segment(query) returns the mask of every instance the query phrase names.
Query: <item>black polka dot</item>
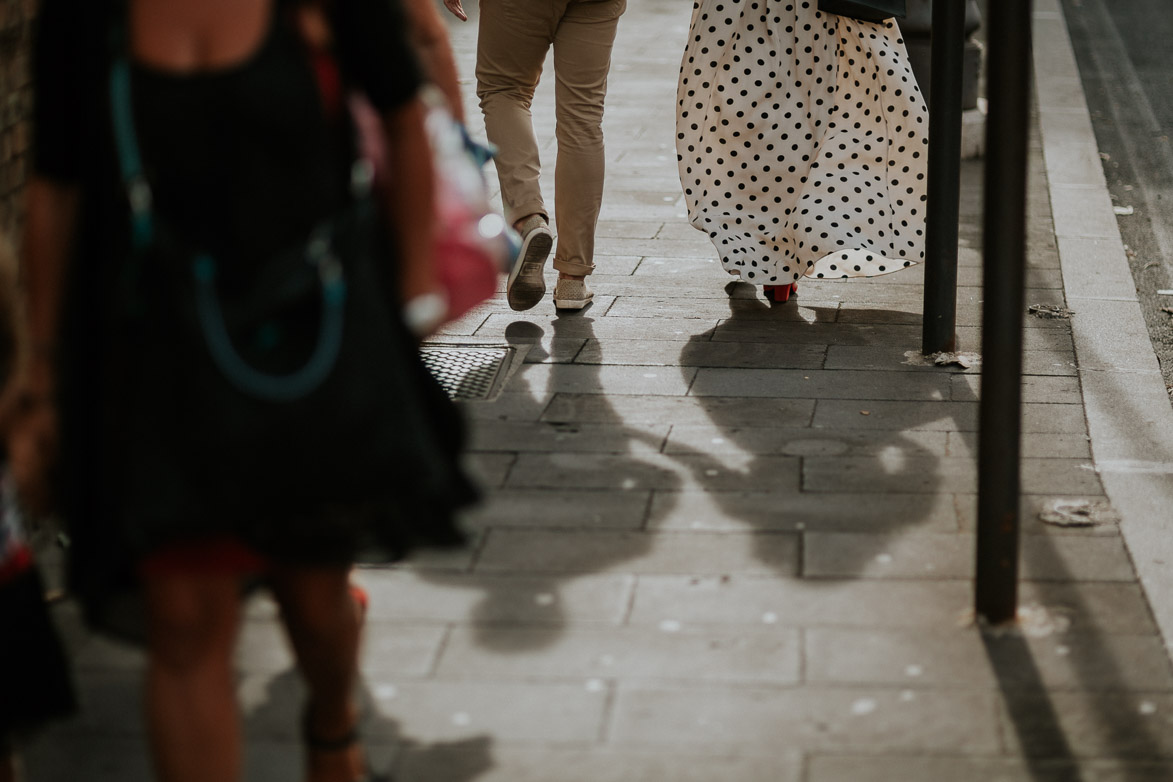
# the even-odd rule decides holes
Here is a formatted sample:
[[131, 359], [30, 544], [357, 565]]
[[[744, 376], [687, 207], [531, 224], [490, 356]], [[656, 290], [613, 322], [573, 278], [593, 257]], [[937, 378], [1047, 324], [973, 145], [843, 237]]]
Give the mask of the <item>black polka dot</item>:
[[804, 276], [822, 278], [872, 276], [904, 268], [923, 260], [923, 215], [927, 113], [895, 24], [866, 24], [816, 11], [816, 3], [744, 0], [729, 14], [730, 0], [695, 0], [690, 33], [681, 67], [678, 91], [677, 147], [680, 175], [692, 224], [712, 238], [726, 270], [758, 284], [784, 284]]

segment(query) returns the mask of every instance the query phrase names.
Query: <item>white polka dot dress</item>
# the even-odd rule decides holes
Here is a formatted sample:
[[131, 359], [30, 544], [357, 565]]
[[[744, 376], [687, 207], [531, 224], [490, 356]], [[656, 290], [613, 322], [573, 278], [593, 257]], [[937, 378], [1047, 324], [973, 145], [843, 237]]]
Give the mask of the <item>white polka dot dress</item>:
[[785, 285], [802, 277], [831, 278], [874, 276], [896, 271], [923, 260], [928, 115], [895, 23], [866, 23], [816, 11], [816, 0], [696, 0], [678, 87], [677, 140], [679, 171], [692, 225], [710, 236], [727, 271], [757, 285]]

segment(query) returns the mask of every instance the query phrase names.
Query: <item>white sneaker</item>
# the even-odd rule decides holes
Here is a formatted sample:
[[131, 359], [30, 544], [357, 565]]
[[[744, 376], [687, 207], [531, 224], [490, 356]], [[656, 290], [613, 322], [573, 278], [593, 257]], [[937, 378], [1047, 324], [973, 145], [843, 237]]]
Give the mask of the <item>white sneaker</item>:
[[535, 214], [526, 219], [519, 229], [522, 239], [521, 248], [510, 272], [507, 282], [507, 300], [511, 308], [516, 311], [528, 310], [540, 302], [545, 293], [544, 266], [553, 244], [553, 235], [542, 215]]
[[560, 278], [557, 282], [554, 291], [554, 304], [557, 309], [580, 310], [587, 306], [593, 299], [593, 291], [589, 288], [584, 280], [564, 279]]

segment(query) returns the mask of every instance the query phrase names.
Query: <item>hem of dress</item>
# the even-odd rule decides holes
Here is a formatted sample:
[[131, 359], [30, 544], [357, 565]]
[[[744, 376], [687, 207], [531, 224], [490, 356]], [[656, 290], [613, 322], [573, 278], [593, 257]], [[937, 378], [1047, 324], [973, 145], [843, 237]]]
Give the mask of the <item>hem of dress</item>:
[[[825, 254], [815, 261], [803, 274], [802, 278], [824, 281], [880, 277], [913, 268], [924, 262], [899, 256], [892, 257], [870, 250], [859, 248], [846, 248]], [[878, 270], [842, 273], [837, 270], [831, 274], [827, 274], [825, 270], [820, 270], [820, 265], [833, 257], [840, 255], [845, 252], [858, 252], [865, 253], [892, 263], [894, 267], [882, 271]], [[821, 271], [824, 276], [818, 276]]]
[[[873, 253], [872, 254], [900, 264], [894, 268], [881, 271], [867, 273], [861, 272], [853, 272], [849, 274], [837, 274], [833, 276], [818, 276], [818, 264], [825, 259], [842, 251], [841, 250], [822, 257], [812, 265], [808, 271], [813, 273], [803, 273], [796, 282], [806, 279], [818, 281], [838, 281], [843, 280], [880, 277], [911, 269], [921, 265], [923, 261], [901, 258], [893, 259]], [[785, 285], [789, 283], [782, 280], [772, 282], [746, 279], [738, 269], [722, 268], [737, 281], [761, 287]]]

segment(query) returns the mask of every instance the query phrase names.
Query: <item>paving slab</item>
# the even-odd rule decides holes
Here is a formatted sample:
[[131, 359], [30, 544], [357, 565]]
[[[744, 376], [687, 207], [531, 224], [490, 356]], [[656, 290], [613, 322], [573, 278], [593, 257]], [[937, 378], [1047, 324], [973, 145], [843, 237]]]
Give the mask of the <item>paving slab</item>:
[[130, 739], [106, 734], [86, 737], [71, 737], [68, 742], [68, 752], [62, 751], [63, 741], [41, 741], [26, 750], [25, 757], [26, 770], [38, 782], [71, 782], [78, 778], [79, 769], [85, 769], [86, 778], [95, 782], [145, 782], [151, 779], [151, 763], [146, 742], [140, 739]]
[[476, 331], [473, 336], [496, 339], [510, 330], [519, 328], [516, 324], [529, 324], [560, 338], [620, 340], [654, 339], [685, 342], [717, 326], [717, 319], [685, 318], [607, 318], [590, 306], [576, 315], [555, 316], [554, 306], [542, 304], [537, 308], [520, 313], [497, 313], [490, 315]]
[[950, 532], [959, 529], [959, 510], [954, 497], [948, 494], [868, 493], [813, 494], [804, 492], [783, 494], [765, 488], [755, 491], [713, 491], [701, 489], [653, 492], [648, 525], [651, 529], [713, 531], [734, 531], [748, 529], [767, 531], [800, 531], [804, 530], [889, 532], [912, 527], [940, 532]]
[[843, 782], [866, 779], [870, 782], [905, 782], [949, 779], [953, 782], [1070, 782], [1077, 779], [1098, 782], [1159, 782], [1173, 777], [1173, 765], [1109, 760], [1074, 762], [1063, 760], [1028, 760], [1000, 757], [976, 758], [954, 756], [950, 757], [831, 756], [815, 755], [810, 759], [808, 782]]
[[[1076, 377], [1048, 375], [1027, 375], [1022, 378], [1021, 389], [1024, 403], [1077, 404], [1082, 404], [1082, 389], [1079, 381]], [[981, 399], [981, 388], [980, 377], [973, 375], [956, 375], [951, 378], [953, 398], [974, 399]]]
[[[813, 307], [832, 309], [837, 306], [837, 301], [830, 299], [820, 301], [811, 297], [803, 297], [802, 307], [781, 306], [768, 302], [761, 298], [697, 298], [684, 304], [675, 296], [659, 297], [628, 295], [617, 300], [607, 311], [608, 316], [642, 318], [672, 317], [723, 318], [769, 322], [795, 322], [805, 320], [804, 311]], [[655, 264], [656, 260], [648, 259], [644, 262]]]
[[739, 782], [801, 782], [802, 758], [797, 752], [783, 750], [760, 756], [748, 756], [743, 752], [723, 752], [712, 750], [699, 755], [694, 751], [666, 753], [657, 748], [617, 749], [610, 747], [583, 749], [537, 748], [522, 746], [495, 746], [490, 753], [483, 748], [439, 747], [407, 752], [399, 769], [404, 778], [417, 782], [449, 782], [475, 779], [479, 782], [549, 782], [556, 779], [560, 782], [626, 782], [664, 780], [679, 782], [710, 782], [714, 779], [735, 779]]
[[611, 736], [614, 743], [657, 742], [669, 745], [754, 746], [784, 740], [788, 747], [815, 749], [836, 746], [929, 752], [993, 753], [999, 746], [995, 699], [991, 694], [972, 691], [931, 691], [913, 694], [911, 698], [894, 689], [801, 687], [796, 689], [714, 690], [699, 687], [691, 689], [630, 689], [619, 692]]
[[754, 459], [750, 464], [752, 471], [702, 455], [666, 455], [649, 451], [645, 453], [629, 456], [585, 453], [521, 454], [509, 475], [508, 486], [516, 488], [558, 487], [570, 485], [616, 491], [637, 491], [649, 489], [677, 490], [701, 486], [717, 491], [750, 489], [768, 482], [769, 486], [797, 488], [799, 483], [799, 458], [786, 456], [765, 456]]
[[556, 583], [539, 576], [507, 576], [456, 574], [439, 575], [419, 574], [398, 570], [365, 570], [361, 571], [359, 581], [370, 594], [369, 615], [372, 621], [383, 620], [416, 624], [430, 622], [463, 622], [537, 624], [562, 625], [570, 614], [578, 621], [618, 624], [627, 616], [635, 581], [633, 575], [588, 575]]
[[688, 392], [696, 370], [689, 368], [674, 368], [667, 370], [663, 367], [566, 365], [562, 364], [526, 364], [515, 373], [506, 388], [515, 391], [527, 388], [537, 395], [555, 393], [628, 394], [637, 393], [647, 395], [682, 395]]
[[547, 489], [503, 489], [494, 493], [490, 502], [485, 502], [468, 512], [462, 521], [467, 526], [474, 529], [525, 527], [555, 527], [635, 529], [642, 527], [648, 515], [652, 492], [606, 492], [577, 488], [558, 488]]
[[812, 399], [762, 399], [739, 397], [682, 398], [632, 395], [610, 395], [606, 396], [562, 393], [556, 395], [544, 409], [541, 419], [551, 421], [611, 422], [619, 421], [631, 425], [669, 423], [678, 424], [715, 424], [738, 426], [760, 425], [764, 427], [806, 425], [810, 423], [816, 402]]
[[1114, 693], [1108, 694], [1082, 692], [1076, 693], [1056, 692], [1041, 694], [1016, 692], [1007, 694], [1003, 704], [1005, 740], [1011, 753], [1034, 757], [1051, 757], [1069, 755], [1079, 758], [1107, 758], [1146, 760], [1173, 759], [1173, 695], [1163, 692]]
[[[892, 449], [892, 438], [889, 432], [881, 430], [835, 429], [803, 427], [786, 428], [778, 427], [728, 427], [715, 425], [704, 426], [676, 425], [671, 428], [663, 449], [665, 453], [679, 453], [702, 452], [713, 454], [773, 454], [797, 456], [846, 456], [877, 455]], [[920, 452], [941, 456], [949, 455], [949, 439], [953, 433], [916, 430], [901, 433], [902, 439]]]
[[725, 369], [700, 368], [688, 392], [695, 396], [748, 396], [774, 398], [792, 398], [940, 401], [951, 398], [950, 379], [945, 375], [878, 371], [860, 372], [845, 370], [830, 371], [825, 370]]
[[526, 390], [506, 391], [490, 402], [482, 401], [472, 401], [462, 402], [459, 406], [464, 416], [472, 422], [487, 420], [538, 421], [553, 399], [553, 394], [534, 395]]
[[[1159, 636], [1059, 633], [1038, 637], [1014, 637], [983, 639], [978, 629], [970, 628], [924, 628], [913, 632], [875, 629], [814, 628], [804, 632], [805, 676], [809, 682], [831, 684], [886, 685], [920, 691], [927, 688], [1004, 688], [1015, 691], [1038, 690], [1169, 692], [1173, 687], [1173, 674]], [[1033, 665], [1019, 666], [1016, 657], [1025, 652]]]
[[504, 485], [517, 459], [514, 454], [506, 453], [483, 453], [470, 453], [464, 460], [470, 476], [480, 486], [490, 490]]
[[813, 580], [747, 576], [731, 577], [640, 576], [636, 586], [630, 621], [635, 624], [659, 626], [670, 632], [673, 628], [713, 624], [726, 625], [838, 626], [949, 627], [966, 622], [971, 590], [966, 581], [907, 581]]
[[[1024, 458], [1046, 457], [1079, 459], [1085, 462], [1091, 460], [1091, 446], [1089, 436], [1081, 434], [1046, 433], [1025, 433], [1021, 439], [1021, 453]], [[951, 456], [977, 458], [978, 438], [974, 432], [948, 432], [947, 454]]]
[[502, 740], [558, 743], [579, 741], [599, 735], [609, 694], [607, 687], [592, 687], [580, 682], [571, 684], [498, 681], [491, 683], [435, 679], [427, 681], [369, 681], [379, 710], [397, 721], [402, 731], [417, 740], [451, 742], [491, 735]]
[[531, 573], [589, 573], [622, 572], [641, 574], [771, 574], [798, 575], [800, 536], [786, 533], [735, 534], [731, 533], [704, 535], [693, 533], [554, 530], [546, 532], [530, 530], [495, 530], [489, 536], [475, 567], [477, 572], [522, 574]]
[[483, 450], [525, 452], [545, 452], [549, 451], [619, 453], [628, 451], [633, 437], [651, 445], [657, 442], [664, 444], [671, 429], [667, 425], [640, 427], [636, 436], [627, 425], [618, 423], [606, 424], [556, 422], [498, 421], [483, 423], [473, 428], [469, 448], [474, 451]]
[[[920, 347], [906, 345], [884, 346], [828, 345], [825, 369], [874, 369], [931, 372], [941, 372], [943, 368], [925, 363], [920, 359]], [[1048, 375], [1076, 376], [1077, 372], [1074, 349], [1065, 353], [1054, 350], [1026, 350], [1024, 354], [1024, 373], [1029, 376]], [[954, 374], [962, 374], [958, 365], [950, 365], [947, 371]], [[980, 365], [965, 371], [966, 375], [980, 373]], [[972, 352], [980, 355], [976, 347], [971, 345]]]
[[[445, 637], [445, 628], [434, 625], [414, 626], [398, 622], [394, 627], [372, 621], [365, 634], [362, 664], [364, 674], [393, 674], [417, 677], [427, 675], [433, 667]], [[256, 620], [250, 622], [243, 628], [237, 650], [236, 668], [241, 674], [278, 673], [291, 669], [294, 664], [294, 658], [282, 625], [277, 620]]]
[[800, 681], [802, 649], [798, 630], [765, 627], [745, 628], [735, 633], [715, 630], [684, 630], [669, 634], [653, 628], [628, 627], [609, 629], [576, 628], [560, 634], [550, 630], [517, 628], [501, 631], [502, 647], [520, 650], [510, 654], [483, 648], [474, 632], [459, 628], [450, 635], [437, 671], [442, 675], [475, 678], [565, 679], [588, 681], [592, 679], [695, 682], [700, 681], [748, 685], [761, 684], [796, 684]]
[[[1045, 534], [1051, 536], [1120, 536], [1119, 516], [1103, 492], [1092, 495], [1063, 494], [1059, 495], [1023, 495], [1020, 499], [1020, 518], [1023, 535]], [[1057, 503], [1065, 504], [1084, 503], [1099, 510], [1101, 515], [1085, 524], [1067, 526], [1043, 521], [1042, 514]], [[960, 529], [972, 533], [976, 529], [977, 495], [958, 495], [956, 499]]]
[[824, 345], [798, 345], [757, 343], [714, 343], [701, 336], [682, 345], [678, 342], [660, 340], [630, 341], [619, 343], [608, 343], [597, 340], [587, 340], [574, 359], [576, 363], [589, 364], [701, 367], [721, 367], [822, 369], [828, 349]]
[[[976, 432], [978, 428], [978, 402], [971, 401], [915, 403], [900, 401], [872, 400], [863, 405], [856, 400], [819, 400], [813, 423], [814, 427], [843, 428], [853, 426], [865, 429], [903, 430], [921, 429], [955, 432]], [[1023, 434], [1050, 433], [1087, 435], [1087, 425], [1084, 408], [1078, 404], [1027, 403], [1023, 405], [1022, 430]]]
[[[803, 537], [803, 574], [810, 577], [921, 578], [972, 578], [974, 574], [975, 545], [973, 533], [929, 534], [917, 529], [916, 534], [898, 535], [876, 535], [857, 533], [806, 532]], [[1123, 542], [1119, 537], [1073, 536], [1055, 538], [1035, 535], [1022, 540], [1022, 577], [1029, 580], [1107, 581], [1135, 582], [1135, 572]]]

